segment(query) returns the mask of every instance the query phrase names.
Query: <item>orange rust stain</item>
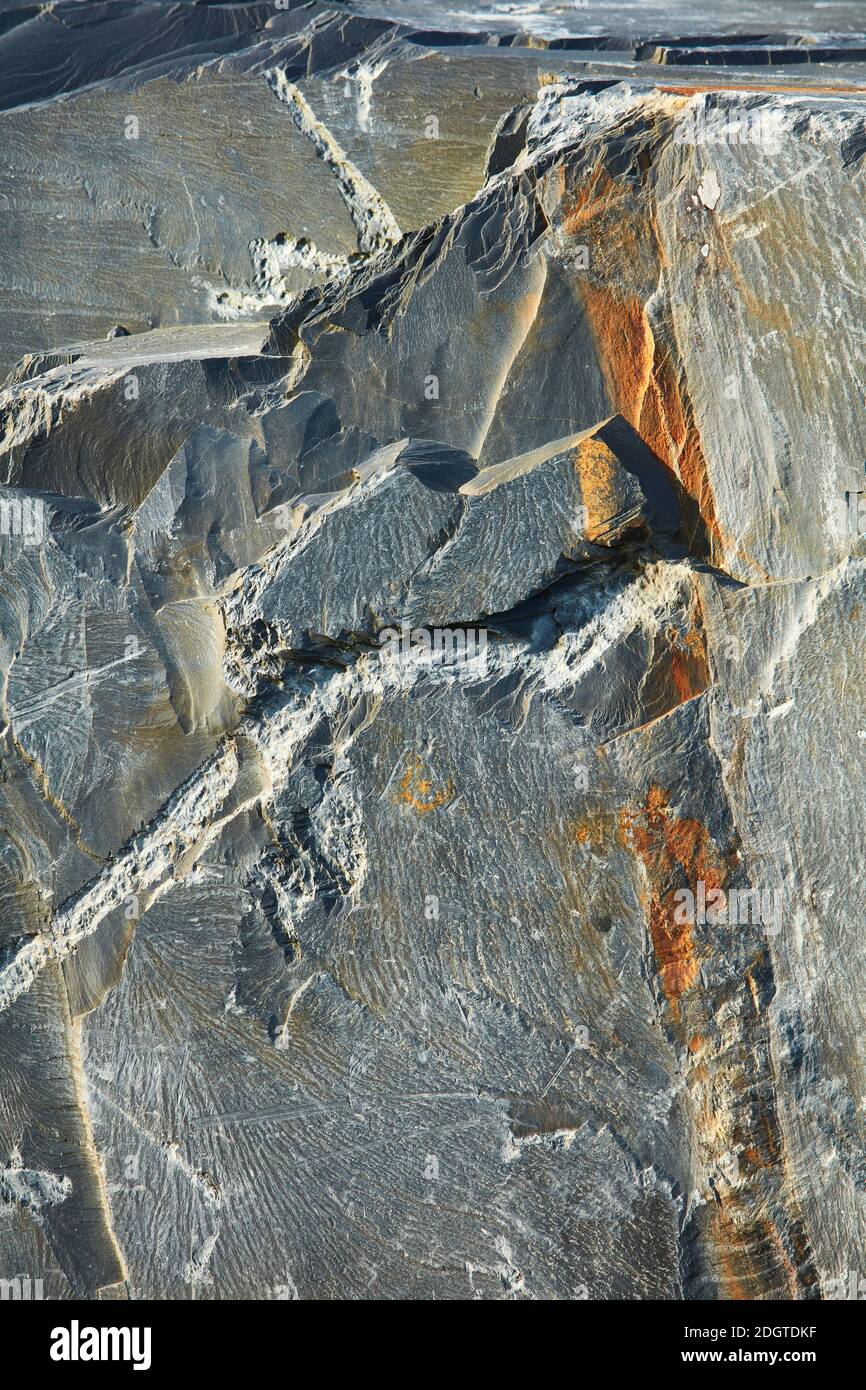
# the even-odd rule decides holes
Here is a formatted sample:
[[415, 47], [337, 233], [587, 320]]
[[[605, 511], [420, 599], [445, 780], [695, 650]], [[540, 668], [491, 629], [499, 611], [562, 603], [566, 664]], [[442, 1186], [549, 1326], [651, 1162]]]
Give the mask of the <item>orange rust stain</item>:
[[605, 287], [587, 287], [584, 291], [584, 306], [599, 355], [600, 365], [612, 407], [629, 421], [693, 501], [707, 533], [713, 558], [717, 558], [722, 539], [706, 460], [689, 400], [684, 399], [668, 351], [655, 342], [642, 300], [636, 295], [621, 298]]
[[713, 1242], [719, 1261], [728, 1296], [732, 1300], [750, 1300], [767, 1295], [767, 1276], [774, 1272], [781, 1280], [782, 1288], [775, 1290], [777, 1296], [794, 1300], [800, 1296], [797, 1272], [784, 1246], [779, 1230], [770, 1218], [755, 1216], [733, 1192], [721, 1198], [715, 1210]]
[[642, 402], [651, 378], [654, 347], [653, 335], [641, 299], [636, 295], [620, 297], [608, 288], [587, 286], [584, 290], [584, 307], [599, 354], [600, 365], [613, 409], [624, 416], [635, 429], [639, 428]]
[[[707, 1224], [702, 1241], [723, 1295], [735, 1300], [768, 1297], [796, 1299], [817, 1283], [809, 1242], [795, 1198], [785, 1188], [785, 1153], [775, 1110], [771, 1076], [762, 1076], [746, 1029], [739, 1043], [713, 1056], [705, 1029], [715, 1012], [699, 990], [687, 995], [698, 976], [700, 963], [690, 924], [674, 920], [674, 892], [683, 885], [696, 892], [697, 881], [703, 880], [707, 890], [721, 888], [735, 862], [735, 854], [718, 849], [700, 820], [673, 814], [668, 790], [651, 782], [640, 808], [624, 808], [620, 815], [621, 840], [636, 851], [645, 866], [648, 886], [645, 902], [654, 952], [673, 1023], [679, 1028], [681, 1008], [691, 1026], [681, 1033], [692, 1060], [686, 1074], [693, 1115], [696, 1156], [705, 1173], [722, 1172], [705, 1190]], [[732, 1152], [742, 1158], [735, 1183], [729, 1180], [720, 1161]], [[779, 1204], [768, 1215], [768, 1191]], [[750, 968], [745, 974], [755, 994]]]
[[648, 924], [664, 993], [675, 1020], [679, 1020], [681, 999], [698, 979], [700, 962], [693, 937], [693, 923], [676, 921], [677, 891], [686, 886], [695, 892], [698, 881], [704, 881], [707, 893], [722, 886], [727, 870], [724, 858], [717, 850], [706, 827], [696, 819], [675, 817], [670, 810], [668, 794], [657, 784], [650, 784], [644, 807], [636, 813], [624, 810], [620, 820], [621, 837], [635, 849], [643, 863], [649, 879]]
[[767, 1112], [763, 1111], [760, 1118], [764, 1144], [768, 1157], [768, 1163], [773, 1164], [781, 1163], [783, 1157], [783, 1152], [781, 1136], [775, 1122], [775, 1118], [771, 1119]]
[[617, 509], [616, 494], [616, 481], [620, 465], [603, 440], [592, 438], [581, 442], [574, 454], [574, 467], [579, 477], [582, 502], [586, 509], [586, 538], [592, 541], [604, 536]]
[[683, 526], [690, 543], [703, 532], [711, 561], [721, 564], [727, 540], [722, 534], [707, 465], [691, 401], [669, 346], [656, 341], [645, 309], [646, 285], [665, 260], [653, 219], [637, 208], [628, 181], [614, 179], [599, 163], [583, 183], [563, 197], [562, 229], [590, 246], [593, 277], [582, 281], [581, 291], [586, 319], [596, 345], [598, 359], [611, 407], [627, 419], [666, 467], [683, 500]]
[[716, 513], [715, 500], [709, 478], [708, 466], [699, 434], [689, 408], [689, 420], [687, 436], [678, 459], [678, 470], [681, 481], [686, 491], [696, 504], [698, 512], [704, 523], [711, 545], [711, 556], [720, 558], [717, 547], [722, 544], [722, 536]]
[[592, 230], [592, 224], [609, 213], [616, 204], [622, 202], [626, 196], [625, 188], [611, 177], [602, 165], [597, 164], [588, 179], [576, 189], [568, 203], [563, 206], [563, 228], [570, 235], [576, 235], [585, 230]]
[[683, 703], [703, 693], [710, 685], [710, 673], [699, 598], [696, 592], [691, 625], [683, 635], [673, 626], [668, 628], [671, 656], [671, 675], [679, 701]]
[[[767, 1190], [783, 1193], [785, 1156], [771, 1091], [764, 1104], [750, 1065], [751, 1050], [745, 1045], [734, 1051], [727, 1050], [723, 1065], [710, 1069], [698, 1060], [690, 1071], [690, 1088], [695, 1102], [695, 1126], [700, 1154], [710, 1167], [718, 1166], [720, 1155], [736, 1152], [740, 1159], [737, 1182], [713, 1183], [704, 1193], [706, 1201], [714, 1203], [709, 1214], [708, 1242], [712, 1260], [727, 1296], [736, 1300], [764, 1297], [798, 1298], [818, 1280], [796, 1200], [790, 1196], [776, 1218], [766, 1214]], [[753, 1182], [759, 1171], [764, 1175], [758, 1187]]]
[[699, 973], [699, 963], [694, 944], [691, 924], [687, 923], [679, 925], [674, 923], [674, 911], [676, 904], [673, 894], [667, 894], [651, 904], [649, 926], [665, 995], [671, 1005], [675, 1017], [679, 1018], [679, 1002], [683, 994], [695, 984]]
[[572, 833], [575, 842], [582, 845], [589, 844], [596, 849], [602, 847], [612, 834], [615, 826], [615, 819], [607, 812], [598, 812], [583, 817], [574, 824]]
[[647, 390], [641, 404], [639, 423], [641, 435], [656, 455], [673, 471], [689, 431], [678, 382], [669, 351], [659, 343], [655, 347], [651, 374]]
[[563, 205], [563, 230], [589, 244], [597, 283], [584, 281], [582, 289], [584, 311], [597, 348], [599, 364], [612, 408], [623, 415], [639, 433], [692, 500], [700, 515], [692, 518], [693, 528], [702, 520], [712, 549], [721, 542], [709, 475], [691, 405], [667, 347], [656, 342], [645, 308], [644, 281], [653, 265], [657, 270], [663, 259], [661, 244], [652, 222], [638, 215], [628, 183], [616, 180], [599, 164]]
[[[669, 349], [656, 343], [649, 386], [642, 400], [636, 428], [656, 454], [678, 478], [684, 490], [692, 500], [706, 531], [712, 554], [716, 556], [723, 540], [716, 513], [715, 501], [709, 479], [708, 468], [690, 401], [684, 394]], [[692, 519], [692, 532], [696, 521], [698, 517]]]
[[677, 86], [657, 84], [657, 90], [675, 95], [692, 96], [700, 92], [728, 91], [798, 93], [827, 94], [843, 97], [851, 93], [866, 93], [866, 87], [858, 86], [835, 86], [827, 84], [804, 86], [773, 84], [754, 85], [738, 84], [725, 85], [713, 83]]
[[753, 1166], [759, 1168], [765, 1168], [771, 1165], [760, 1152], [755, 1145], [749, 1145], [743, 1150], [742, 1157], [748, 1161]]
[[433, 782], [423, 775], [421, 760], [414, 757], [400, 781], [399, 788], [395, 801], [408, 806], [421, 816], [440, 808], [451, 800], [454, 794], [454, 785], [452, 779], [448, 779], [447, 783], [437, 791], [433, 792]]
[[760, 1001], [757, 986], [752, 973], [751, 969], [748, 969], [745, 976], [753, 1006], [756, 1014], [760, 1014]]

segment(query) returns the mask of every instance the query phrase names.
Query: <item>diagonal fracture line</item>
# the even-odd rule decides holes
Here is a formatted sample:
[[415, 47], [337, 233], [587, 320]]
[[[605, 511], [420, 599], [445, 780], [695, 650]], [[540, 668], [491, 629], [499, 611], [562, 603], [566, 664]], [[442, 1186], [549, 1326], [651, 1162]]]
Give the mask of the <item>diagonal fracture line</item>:
[[265, 73], [270, 88], [290, 112], [296, 126], [313, 144], [319, 156], [332, 171], [357, 231], [359, 250], [367, 255], [379, 252], [397, 243], [402, 237], [401, 229], [386, 202], [349, 158], [326, 126], [317, 118], [299, 89], [287, 79], [283, 70], [274, 67]]
[[240, 765], [236, 743], [231, 741], [217, 751], [206, 765], [175, 793], [163, 810], [104, 871], [82, 889], [53, 919], [50, 930], [29, 938], [0, 970], [0, 1013], [28, 990], [45, 965], [70, 955], [84, 939], [92, 934], [109, 913], [123, 906], [131, 897], [150, 894], [152, 902], [174, 884], [172, 869], [186, 850], [206, 845], [222, 827], [226, 819], [244, 807], [233, 804], [229, 814], [224, 807], [235, 784]]
[[[244, 719], [234, 737], [227, 740], [170, 798], [155, 817], [107, 867], [55, 912], [50, 930], [29, 938], [0, 969], [0, 1014], [25, 993], [45, 967], [72, 954], [81, 942], [94, 933], [107, 916], [135, 897], [147, 897], [149, 907], [178, 881], [175, 871], [180, 863], [186, 870], [231, 819], [258, 802], [266, 800], [289, 778], [295, 756], [320, 720], [369, 690], [418, 680], [420, 670], [395, 671], [389, 681], [379, 670], [364, 663], [359, 671], [355, 666], [328, 678], [304, 700], [275, 712], [264, 725], [252, 715]], [[242, 796], [235, 791], [249, 765], [257, 765], [257, 775]]]

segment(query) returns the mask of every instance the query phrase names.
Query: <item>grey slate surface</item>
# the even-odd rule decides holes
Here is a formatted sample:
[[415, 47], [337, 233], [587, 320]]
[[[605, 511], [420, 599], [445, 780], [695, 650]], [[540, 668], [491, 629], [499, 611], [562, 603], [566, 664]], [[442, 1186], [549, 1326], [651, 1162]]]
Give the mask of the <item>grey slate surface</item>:
[[[0, 1279], [42, 1278], [48, 1298], [811, 1300], [832, 1297], [864, 1249], [864, 696], [866, 364], [862, 309], [866, 69], [861, 5], [504, 6], [83, 4], [0, 9], [1, 143], [0, 616]], [[436, 652], [441, 633], [484, 642], [481, 655]]]

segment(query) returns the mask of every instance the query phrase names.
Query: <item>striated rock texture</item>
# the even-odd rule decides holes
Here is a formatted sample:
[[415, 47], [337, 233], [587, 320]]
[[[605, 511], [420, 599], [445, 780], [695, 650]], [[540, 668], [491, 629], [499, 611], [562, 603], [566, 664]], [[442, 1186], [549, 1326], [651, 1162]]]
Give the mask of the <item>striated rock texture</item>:
[[9, 371], [0, 409], [0, 1281], [41, 1280], [46, 1297], [214, 1299], [824, 1299], [852, 1286], [866, 1244], [864, 766], [866, 42], [858, 4], [629, 6], [468, 5], [61, 3], [0, 10], [2, 351]]

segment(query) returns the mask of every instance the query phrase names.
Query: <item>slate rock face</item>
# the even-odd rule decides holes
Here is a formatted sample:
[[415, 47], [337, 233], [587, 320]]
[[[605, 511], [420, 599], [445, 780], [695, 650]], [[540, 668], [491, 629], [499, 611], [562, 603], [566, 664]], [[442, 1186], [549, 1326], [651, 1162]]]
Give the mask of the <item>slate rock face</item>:
[[[0, 404], [0, 1279], [42, 1279], [46, 1296], [107, 1298], [814, 1299], [838, 1296], [865, 1244], [863, 795], [866, 432], [862, 303], [866, 87], [854, 6], [748, 7], [695, 16], [537, 7], [526, 33], [496, 4], [473, 29], [465, 8], [405, 6], [87, 4], [2, 12], [6, 162], [0, 278], [13, 304], [3, 331], [9, 373]], [[61, 44], [37, 84], [31, 54]]]

